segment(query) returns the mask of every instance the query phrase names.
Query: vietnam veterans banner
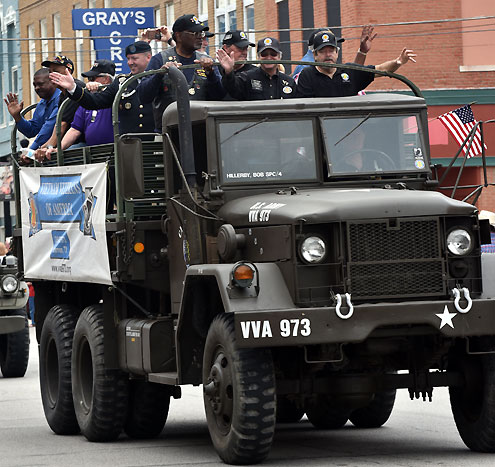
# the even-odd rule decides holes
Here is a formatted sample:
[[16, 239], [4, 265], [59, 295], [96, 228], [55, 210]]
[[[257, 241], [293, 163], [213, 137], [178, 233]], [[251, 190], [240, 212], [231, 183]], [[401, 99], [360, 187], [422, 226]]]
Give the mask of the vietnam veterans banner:
[[105, 227], [106, 201], [106, 163], [77, 166], [26, 168], [20, 169], [22, 235], [25, 273], [26, 278], [111, 284]]

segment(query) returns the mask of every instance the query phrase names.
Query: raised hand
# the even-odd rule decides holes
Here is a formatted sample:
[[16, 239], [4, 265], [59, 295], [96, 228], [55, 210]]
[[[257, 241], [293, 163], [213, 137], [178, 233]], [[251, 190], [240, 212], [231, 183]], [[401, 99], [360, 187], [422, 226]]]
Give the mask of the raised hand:
[[416, 64], [416, 60], [415, 57], [417, 57], [417, 53], [416, 55], [413, 50], [405, 48], [404, 48], [401, 53], [397, 60], [398, 65], [402, 66], [403, 65], [409, 61], [411, 61]]
[[372, 42], [376, 37], [378, 33], [374, 33], [374, 27], [371, 25], [365, 25], [362, 30], [360, 41], [360, 45], [359, 50], [365, 54], [369, 52], [371, 50]]
[[14, 118], [19, 117], [21, 112], [23, 108], [23, 101], [19, 102], [17, 94], [13, 93], [7, 93], [6, 97], [4, 100], [5, 103], [9, 112]]
[[68, 69], [66, 69], [64, 74], [59, 73], [55, 72], [51, 72], [49, 75], [50, 80], [58, 87], [62, 89], [70, 90], [70, 89], [74, 88], [75, 84], [74, 80]]
[[226, 74], [230, 74], [233, 71], [234, 67], [235, 60], [234, 59], [234, 54], [233, 50], [230, 54], [230, 55], [221, 48], [217, 50], [217, 58], [220, 64], [224, 69]]

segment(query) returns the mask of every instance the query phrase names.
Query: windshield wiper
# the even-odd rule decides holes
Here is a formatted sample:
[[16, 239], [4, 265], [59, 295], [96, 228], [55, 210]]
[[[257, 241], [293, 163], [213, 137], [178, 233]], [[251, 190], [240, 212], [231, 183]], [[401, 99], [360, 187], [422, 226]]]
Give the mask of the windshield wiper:
[[256, 122], [248, 124], [248, 125], [236, 131], [231, 135], [219, 144], [222, 145], [229, 140], [240, 133], [260, 124], [267, 121], [269, 117], [265, 117], [265, 118]]
[[346, 138], [350, 135], [358, 128], [363, 124], [370, 118], [372, 114], [370, 113], [362, 120], [346, 134], [339, 140], [333, 145], [336, 146]]

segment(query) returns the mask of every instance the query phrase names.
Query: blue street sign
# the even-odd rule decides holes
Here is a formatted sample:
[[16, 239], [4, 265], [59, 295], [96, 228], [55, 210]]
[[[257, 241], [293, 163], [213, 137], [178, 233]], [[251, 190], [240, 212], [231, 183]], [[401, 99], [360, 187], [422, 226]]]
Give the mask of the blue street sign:
[[[93, 9], [76, 9], [72, 10], [72, 24], [73, 30], [90, 30], [90, 37], [105, 36], [110, 36], [107, 38], [94, 39], [94, 43], [97, 59], [108, 59], [116, 62], [116, 73], [128, 73], [129, 69], [124, 55], [125, 47], [137, 40], [137, 35], [138, 29], [142, 29], [154, 27], [154, 8], [115, 8]], [[120, 36], [134, 36], [125, 38]], [[78, 70], [79, 73], [86, 70]]]

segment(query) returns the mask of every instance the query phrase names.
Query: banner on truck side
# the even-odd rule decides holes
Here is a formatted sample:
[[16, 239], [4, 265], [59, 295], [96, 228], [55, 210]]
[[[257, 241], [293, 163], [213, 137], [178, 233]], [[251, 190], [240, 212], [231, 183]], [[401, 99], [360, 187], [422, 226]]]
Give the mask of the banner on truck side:
[[111, 280], [105, 228], [107, 171], [106, 163], [76, 166], [21, 168], [20, 172], [22, 235], [25, 278], [110, 284]]

